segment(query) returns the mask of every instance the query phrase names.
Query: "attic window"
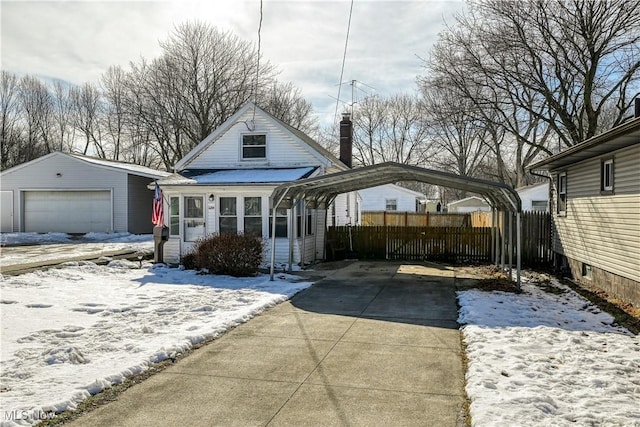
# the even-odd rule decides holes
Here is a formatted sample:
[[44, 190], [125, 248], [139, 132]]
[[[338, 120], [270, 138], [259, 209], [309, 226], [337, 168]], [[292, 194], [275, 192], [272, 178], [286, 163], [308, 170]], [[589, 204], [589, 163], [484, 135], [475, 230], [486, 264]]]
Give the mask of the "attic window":
[[242, 159], [266, 159], [266, 134], [248, 134], [242, 136]]

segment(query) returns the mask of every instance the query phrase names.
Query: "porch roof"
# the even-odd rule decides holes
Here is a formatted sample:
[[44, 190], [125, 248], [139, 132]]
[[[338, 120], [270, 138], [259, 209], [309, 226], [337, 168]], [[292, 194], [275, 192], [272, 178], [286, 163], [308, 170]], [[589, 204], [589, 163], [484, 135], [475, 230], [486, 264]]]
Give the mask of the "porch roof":
[[163, 186], [172, 185], [192, 185], [245, 184], [277, 184], [285, 182], [294, 181], [310, 176], [318, 167], [309, 166], [311, 167], [287, 168], [254, 168], [232, 169], [187, 169], [163, 179], [158, 180], [159, 185]]

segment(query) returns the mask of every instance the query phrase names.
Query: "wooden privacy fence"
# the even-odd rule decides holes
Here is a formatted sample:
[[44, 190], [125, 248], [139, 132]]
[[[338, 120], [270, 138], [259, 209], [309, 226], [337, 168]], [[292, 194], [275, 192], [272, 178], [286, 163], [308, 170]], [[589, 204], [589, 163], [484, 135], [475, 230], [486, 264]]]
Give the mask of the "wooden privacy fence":
[[363, 225], [368, 226], [396, 226], [451, 227], [465, 227], [469, 226], [471, 218], [468, 213], [459, 214], [437, 213], [396, 212], [382, 211], [363, 211], [361, 215]]
[[423, 260], [449, 262], [482, 262], [491, 260], [491, 228], [451, 227], [359, 226], [351, 226], [329, 227], [327, 238], [332, 246], [346, 248], [346, 252], [354, 252], [357, 257], [367, 259], [415, 260]]
[[[421, 260], [448, 262], [492, 262], [497, 259], [501, 259], [504, 252], [504, 261], [508, 263], [508, 216], [503, 229], [501, 215], [498, 222], [497, 245], [492, 237], [491, 218], [484, 215], [482, 221], [488, 221], [489, 226], [470, 226], [470, 221], [463, 226], [352, 226], [328, 227], [327, 242], [330, 249], [327, 254], [330, 259], [339, 247], [342, 251], [364, 259]], [[522, 230], [522, 266], [539, 266], [548, 264], [551, 260], [551, 218], [549, 213], [535, 212], [525, 212], [521, 214]], [[512, 221], [512, 262], [516, 264], [516, 222], [515, 217]], [[437, 215], [429, 215], [430, 219]]]

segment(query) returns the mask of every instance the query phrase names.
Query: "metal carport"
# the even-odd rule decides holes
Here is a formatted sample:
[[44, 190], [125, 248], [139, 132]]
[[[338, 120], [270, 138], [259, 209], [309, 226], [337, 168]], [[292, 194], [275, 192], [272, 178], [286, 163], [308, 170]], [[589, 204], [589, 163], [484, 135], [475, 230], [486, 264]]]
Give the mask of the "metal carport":
[[[517, 234], [516, 247], [517, 284], [520, 287], [521, 252], [521, 225], [520, 221], [521, 207], [521, 201], [518, 193], [508, 185], [419, 167], [392, 162], [386, 162], [378, 164], [301, 180], [283, 184], [275, 188], [270, 198], [270, 207], [274, 209], [284, 206], [289, 207], [293, 206], [296, 200], [304, 200], [306, 205], [320, 208], [329, 206], [337, 195], [379, 185], [401, 181], [415, 181], [467, 191], [481, 195], [492, 205], [494, 213], [493, 218], [497, 224], [495, 211], [510, 212], [509, 222], [515, 213]], [[275, 239], [271, 239], [270, 275], [272, 281], [274, 276], [275, 252]], [[273, 234], [275, 237], [275, 221], [273, 221]]]

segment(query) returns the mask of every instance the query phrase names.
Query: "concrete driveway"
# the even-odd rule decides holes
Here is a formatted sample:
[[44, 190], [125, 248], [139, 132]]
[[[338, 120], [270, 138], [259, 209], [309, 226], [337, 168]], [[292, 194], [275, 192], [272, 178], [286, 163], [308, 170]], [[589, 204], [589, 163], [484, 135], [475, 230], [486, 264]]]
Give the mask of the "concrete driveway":
[[308, 274], [328, 274], [325, 278], [287, 302], [279, 305], [231, 331], [219, 339], [197, 350], [174, 365], [122, 393], [117, 400], [88, 413], [71, 424], [78, 426], [212, 426], [303, 426], [333, 425], [348, 426], [454, 426], [463, 424], [462, 415], [464, 379], [457, 316], [453, 271], [439, 267], [380, 262], [356, 262], [334, 272], [318, 271]]
[[98, 260], [102, 257], [131, 257], [139, 252], [145, 254], [152, 253], [153, 249], [152, 242], [147, 245], [137, 244], [122, 244], [105, 242], [68, 243], [9, 246], [0, 248], [0, 273], [5, 274], [18, 274], [71, 261], [89, 260], [94, 261]]

